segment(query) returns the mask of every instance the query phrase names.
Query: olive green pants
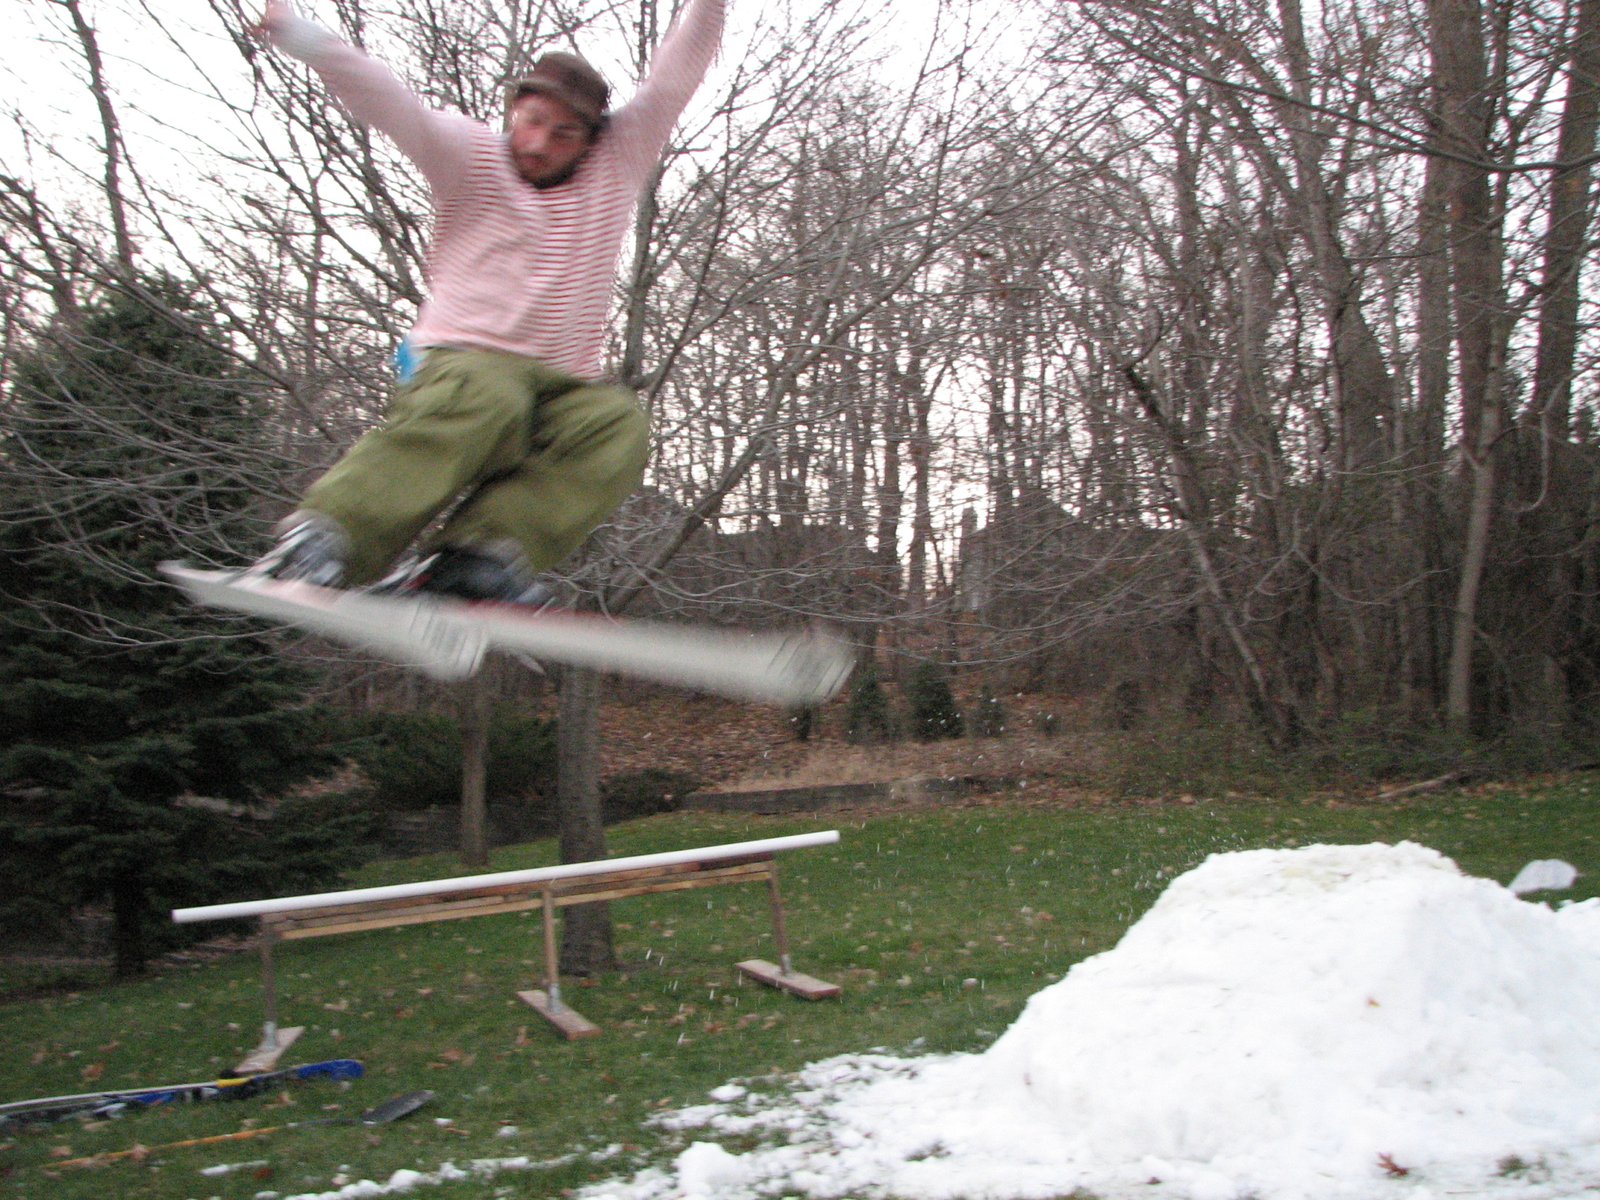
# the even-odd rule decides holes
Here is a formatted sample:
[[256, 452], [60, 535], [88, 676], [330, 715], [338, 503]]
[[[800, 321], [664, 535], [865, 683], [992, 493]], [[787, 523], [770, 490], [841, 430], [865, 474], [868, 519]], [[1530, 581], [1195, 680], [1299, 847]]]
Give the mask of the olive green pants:
[[367, 434], [308, 491], [301, 507], [337, 520], [352, 540], [347, 580], [355, 586], [375, 580], [452, 502], [460, 501], [424, 547], [515, 542], [535, 571], [547, 569], [570, 554], [641, 482], [648, 452], [648, 420], [626, 389], [590, 384], [522, 356], [489, 351], [435, 348], [428, 351], [419, 371], [397, 391], [382, 425]]

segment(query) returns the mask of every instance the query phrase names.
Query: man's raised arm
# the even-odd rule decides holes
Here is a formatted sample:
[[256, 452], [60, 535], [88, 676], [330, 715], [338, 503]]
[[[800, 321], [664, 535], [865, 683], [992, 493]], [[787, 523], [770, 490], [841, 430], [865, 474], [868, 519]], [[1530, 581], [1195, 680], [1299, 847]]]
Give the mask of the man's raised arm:
[[331, 93], [355, 119], [384, 133], [420, 168], [437, 195], [441, 187], [458, 177], [466, 153], [463, 139], [450, 136], [451, 125], [469, 118], [430, 110], [381, 63], [352, 46], [321, 25], [299, 15], [288, 0], [269, 0], [262, 17], [250, 31], [277, 49], [309, 65], [321, 77]]
[[623, 145], [620, 149], [640, 175], [649, 173], [687, 104], [704, 79], [720, 47], [725, 18], [725, 0], [691, 0], [655, 51], [647, 76], [632, 99], [613, 119], [613, 129]]

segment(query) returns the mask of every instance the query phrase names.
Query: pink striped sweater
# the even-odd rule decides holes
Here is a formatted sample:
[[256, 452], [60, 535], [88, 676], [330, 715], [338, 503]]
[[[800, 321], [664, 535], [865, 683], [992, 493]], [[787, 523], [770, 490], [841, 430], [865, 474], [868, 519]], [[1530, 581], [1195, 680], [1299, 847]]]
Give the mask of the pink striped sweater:
[[428, 295], [410, 338], [414, 345], [482, 348], [526, 355], [584, 379], [598, 378], [614, 280], [633, 208], [685, 106], [703, 79], [720, 44], [725, 0], [692, 0], [655, 55], [650, 74], [630, 102], [612, 114], [609, 125], [569, 182], [539, 190], [517, 175], [509, 156], [506, 134], [459, 113], [429, 109], [383, 65], [314, 24], [292, 17], [269, 31], [274, 44], [310, 64], [354, 117], [386, 134], [420, 169], [432, 192], [434, 226], [427, 261]]

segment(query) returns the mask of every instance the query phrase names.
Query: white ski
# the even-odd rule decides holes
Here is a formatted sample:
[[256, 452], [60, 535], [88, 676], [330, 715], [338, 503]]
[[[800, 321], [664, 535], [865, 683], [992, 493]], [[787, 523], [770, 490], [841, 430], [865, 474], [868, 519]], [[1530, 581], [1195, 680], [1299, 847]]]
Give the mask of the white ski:
[[178, 562], [165, 562], [159, 568], [193, 600], [201, 605], [239, 612], [288, 625], [359, 648], [441, 680], [463, 680], [476, 672], [488, 647], [486, 634], [462, 623], [445, 619], [436, 606], [406, 600], [233, 572], [194, 569]]
[[819, 704], [839, 691], [849, 674], [854, 660], [845, 642], [820, 631], [760, 632], [688, 626], [551, 611], [536, 612], [509, 605], [378, 595], [164, 563], [160, 569], [198, 603], [266, 618], [355, 646], [442, 680], [463, 679], [476, 672], [487, 649], [499, 649], [543, 659], [737, 698], [790, 705]]
[[491, 648], [525, 652], [533, 657], [744, 699], [792, 705], [819, 704], [837, 693], [851, 671], [854, 659], [844, 641], [820, 631], [753, 631], [682, 625], [554, 611], [529, 612], [510, 605], [442, 603], [439, 607], [450, 617], [486, 634]]

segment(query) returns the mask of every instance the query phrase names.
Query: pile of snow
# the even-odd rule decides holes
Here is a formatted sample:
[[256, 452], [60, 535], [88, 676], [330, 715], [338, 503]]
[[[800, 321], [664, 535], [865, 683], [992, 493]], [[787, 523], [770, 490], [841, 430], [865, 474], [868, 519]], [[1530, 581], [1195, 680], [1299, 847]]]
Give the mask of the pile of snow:
[[[735, 1085], [717, 1090], [713, 1103], [673, 1115], [670, 1125], [705, 1132], [666, 1169], [585, 1190], [585, 1200], [733, 1200], [782, 1196], [994, 1200], [1061, 1197], [1080, 1189], [1105, 1197], [1279, 1200], [1441, 1196], [1568, 1197], [1600, 1187], [1600, 901], [1549, 909], [1461, 871], [1436, 851], [1405, 844], [1222, 853], [1177, 880], [1113, 950], [1075, 965], [1061, 981], [1035, 995], [1013, 1026], [982, 1054], [905, 1059], [855, 1055], [810, 1066], [789, 1094], [761, 1097]], [[754, 1136], [762, 1147], [732, 1154], [710, 1138]]]

